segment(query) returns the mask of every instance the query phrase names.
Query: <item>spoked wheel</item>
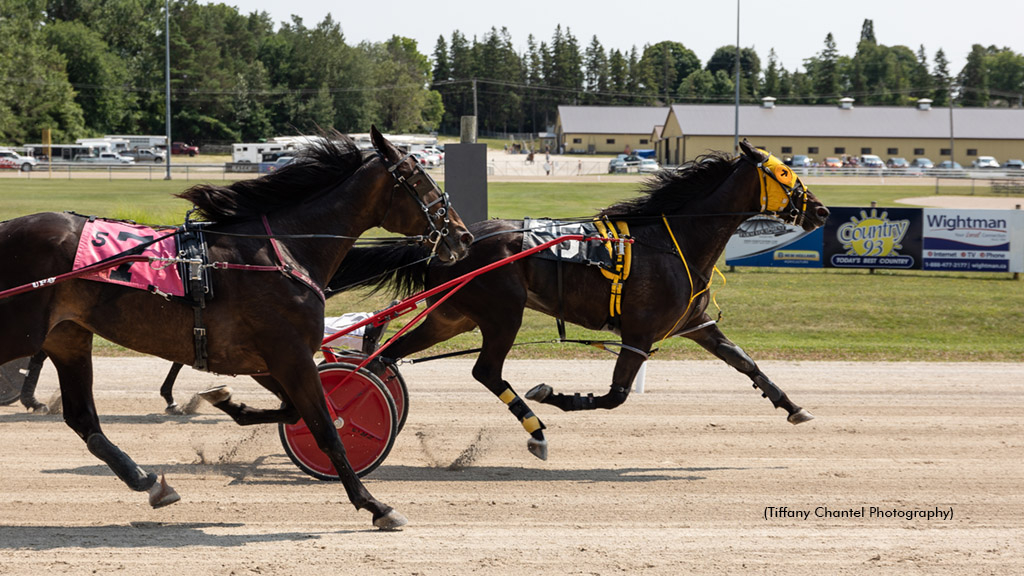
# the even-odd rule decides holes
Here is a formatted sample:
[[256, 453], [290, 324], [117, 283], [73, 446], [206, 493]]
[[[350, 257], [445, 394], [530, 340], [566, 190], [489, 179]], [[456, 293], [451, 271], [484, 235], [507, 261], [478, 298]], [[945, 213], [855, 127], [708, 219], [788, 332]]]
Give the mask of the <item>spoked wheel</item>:
[[[362, 477], [376, 469], [385, 460], [393, 445], [398, 429], [398, 420], [393, 399], [381, 380], [365, 369], [357, 371], [355, 365], [344, 363], [329, 363], [319, 366], [320, 377], [328, 405], [351, 466], [358, 476]], [[284, 448], [289, 457], [301, 470], [318, 479], [332, 481], [339, 480], [338, 475], [328, 456], [320, 450], [309, 428], [301, 420], [293, 425], [279, 424], [279, 434]]]
[[[384, 362], [385, 371], [381, 379], [388, 390], [395, 404], [398, 421], [397, 431], [399, 432], [403, 429], [408, 415], [409, 395], [407, 386], [396, 364], [392, 362]], [[335, 354], [355, 364], [359, 364], [367, 356], [359, 351], [347, 349], [334, 349]]]
[[25, 379], [30, 359], [29, 357], [24, 357], [9, 362], [0, 366], [0, 405], [7, 405], [12, 403], [20, 397], [21, 392]]

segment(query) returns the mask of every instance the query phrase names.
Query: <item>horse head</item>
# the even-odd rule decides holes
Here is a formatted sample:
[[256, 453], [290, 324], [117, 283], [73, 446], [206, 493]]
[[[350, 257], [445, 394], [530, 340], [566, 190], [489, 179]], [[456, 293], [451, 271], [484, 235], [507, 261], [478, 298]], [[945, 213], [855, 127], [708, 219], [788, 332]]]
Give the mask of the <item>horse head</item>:
[[830, 213], [828, 209], [814, 194], [810, 192], [791, 168], [766, 151], [757, 148], [744, 139], [740, 144], [743, 158], [751, 162], [756, 168], [760, 191], [759, 197], [758, 212], [776, 217], [788, 224], [802, 227], [807, 232], [824, 225]]
[[[381, 224], [385, 228], [394, 232], [410, 235], [423, 233], [426, 242], [442, 261], [455, 262], [466, 255], [473, 238], [457, 213], [451, 205], [448, 197], [416, 161], [412, 155], [403, 153], [382, 135], [373, 125], [371, 131], [371, 140], [384, 166], [394, 181], [391, 204]], [[424, 216], [427, 220], [425, 231], [422, 222]]]

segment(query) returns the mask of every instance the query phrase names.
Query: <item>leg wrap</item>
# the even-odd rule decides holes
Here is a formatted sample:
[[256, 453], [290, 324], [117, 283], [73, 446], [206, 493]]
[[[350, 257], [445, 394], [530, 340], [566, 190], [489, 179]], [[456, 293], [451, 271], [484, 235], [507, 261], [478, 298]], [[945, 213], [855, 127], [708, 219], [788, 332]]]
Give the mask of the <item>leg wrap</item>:
[[88, 450], [95, 456], [105, 462], [120, 479], [134, 491], [147, 491], [157, 482], [157, 474], [148, 474], [142, 469], [123, 452], [109, 441], [103, 434], [93, 433], [87, 440]]
[[511, 388], [507, 388], [499, 397], [506, 404], [515, 417], [519, 420], [526, 431], [536, 438], [543, 439], [543, 435], [542, 431], [546, 428], [542, 422], [537, 418], [525, 403]]
[[768, 398], [776, 408], [780, 406], [784, 393], [762, 373], [758, 372], [753, 378], [753, 387], [762, 391], [762, 396]]

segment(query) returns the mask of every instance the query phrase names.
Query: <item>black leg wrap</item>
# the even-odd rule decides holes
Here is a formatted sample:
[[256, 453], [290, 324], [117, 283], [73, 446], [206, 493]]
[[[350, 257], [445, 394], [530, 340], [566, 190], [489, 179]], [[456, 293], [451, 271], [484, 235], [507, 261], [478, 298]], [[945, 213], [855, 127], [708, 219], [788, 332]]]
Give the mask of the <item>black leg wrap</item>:
[[766, 397], [772, 402], [773, 406], [777, 408], [781, 406], [785, 397], [784, 393], [762, 373], [758, 372], [753, 378], [753, 387], [762, 390], [762, 397]]
[[148, 474], [142, 469], [123, 452], [109, 441], [103, 434], [93, 433], [87, 440], [87, 449], [95, 456], [105, 462], [120, 479], [134, 491], [146, 491], [157, 482], [157, 474]]
[[[544, 435], [542, 431], [547, 428], [534, 414], [525, 403], [522, 399], [517, 397], [508, 404], [508, 408], [520, 422], [529, 432], [531, 436], [539, 440], [544, 440]], [[528, 425], [531, 421], [535, 421], [539, 426], [531, 430], [532, 426]]]
[[589, 393], [585, 398], [579, 393], [575, 393], [570, 399], [570, 403], [567, 409], [569, 411], [586, 410], [593, 410], [597, 408], [596, 400], [593, 394]]

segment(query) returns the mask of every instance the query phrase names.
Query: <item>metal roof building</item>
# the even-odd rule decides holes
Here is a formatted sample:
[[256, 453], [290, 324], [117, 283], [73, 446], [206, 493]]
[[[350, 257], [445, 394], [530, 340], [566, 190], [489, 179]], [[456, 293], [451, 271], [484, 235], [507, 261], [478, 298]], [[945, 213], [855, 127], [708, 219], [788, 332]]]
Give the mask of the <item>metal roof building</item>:
[[[1024, 109], [959, 108], [932, 108], [930, 100], [920, 100], [917, 107], [855, 107], [851, 98], [843, 98], [838, 106], [775, 106], [773, 98], [766, 98], [762, 105], [741, 106], [739, 110], [739, 136], [782, 157], [797, 154], [807, 155], [819, 161], [830, 156], [873, 154], [883, 157], [928, 157], [937, 162], [949, 158], [952, 138], [952, 152], [957, 162], [968, 166], [978, 155], [991, 155], [1002, 161], [1012, 158], [1024, 158]], [[689, 105], [677, 104], [670, 107], [660, 139], [656, 144], [658, 160], [664, 164], [677, 165], [709, 150], [733, 150], [736, 111], [733, 105]]]
[[557, 137], [557, 144], [563, 153], [617, 154], [633, 150], [654, 148], [652, 133], [655, 126], [663, 124], [670, 107], [597, 106], [559, 106], [555, 130]]

